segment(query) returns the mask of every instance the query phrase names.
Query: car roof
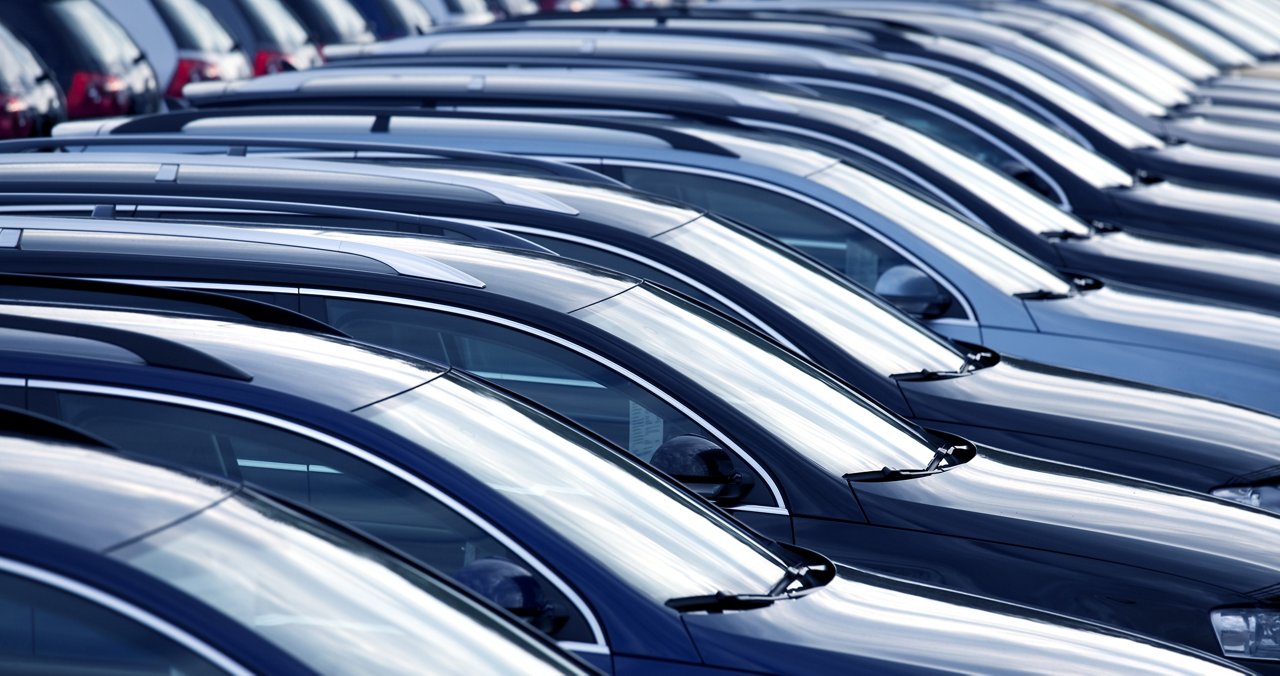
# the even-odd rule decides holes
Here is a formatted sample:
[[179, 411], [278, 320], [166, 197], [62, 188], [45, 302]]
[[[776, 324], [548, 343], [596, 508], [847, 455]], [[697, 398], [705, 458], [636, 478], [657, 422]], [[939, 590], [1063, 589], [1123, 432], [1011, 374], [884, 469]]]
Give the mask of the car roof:
[[[519, 300], [559, 312], [570, 312], [635, 287], [641, 280], [612, 270], [533, 250], [471, 244], [433, 237], [375, 231], [358, 231], [323, 228], [273, 227], [228, 227], [152, 221], [108, 221], [93, 219], [9, 217], [0, 217], [0, 231], [22, 230], [19, 250], [79, 252], [100, 260], [111, 254], [146, 253], [156, 257], [169, 257], [168, 273], [159, 258], [148, 269], [151, 276], [175, 275], [180, 279], [183, 270], [202, 258], [218, 271], [230, 271], [238, 261], [288, 261], [279, 276], [322, 288], [333, 284], [333, 265], [325, 260], [299, 258], [312, 250], [358, 251], [373, 257], [390, 252], [449, 270], [478, 283], [461, 284], [422, 275], [389, 275], [384, 272], [350, 268], [343, 270], [342, 287], [353, 287], [362, 276], [383, 288], [389, 278], [411, 285], [421, 280], [437, 290], [442, 282], [449, 286]], [[256, 251], [248, 259], [220, 246], [223, 241], [238, 244], [257, 242], [273, 243], [272, 248]], [[41, 243], [41, 232], [52, 235]]]
[[[182, 360], [200, 357], [208, 363], [223, 364], [229, 371], [212, 374], [227, 383], [248, 378], [254, 387], [291, 395], [344, 410], [352, 410], [423, 384], [443, 374], [448, 368], [336, 337], [203, 316], [42, 303], [0, 302], [0, 352], [123, 366], [144, 366], [152, 352], [167, 348], [163, 363], [182, 368]], [[15, 359], [10, 367], [0, 366], [0, 372], [22, 375], [23, 369]], [[211, 372], [202, 365], [190, 369], [207, 375]], [[48, 327], [28, 326], [30, 322], [52, 324]], [[102, 331], [120, 332], [117, 337]]]
[[237, 488], [232, 484], [204, 480], [173, 470], [132, 460], [117, 454], [63, 442], [4, 436], [0, 442], [0, 471], [6, 479], [0, 483], [0, 526], [33, 533], [98, 552], [193, 515], [227, 497]]

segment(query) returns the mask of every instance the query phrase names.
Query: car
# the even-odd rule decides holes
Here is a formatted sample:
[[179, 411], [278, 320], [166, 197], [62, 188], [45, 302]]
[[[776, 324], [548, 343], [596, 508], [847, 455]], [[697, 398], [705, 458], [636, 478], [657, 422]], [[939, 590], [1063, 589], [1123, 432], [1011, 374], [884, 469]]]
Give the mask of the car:
[[356, 8], [350, 0], [281, 0], [295, 13], [306, 28], [317, 41], [317, 46], [324, 55], [324, 49], [331, 45], [349, 45], [371, 43], [377, 39], [364, 15]]
[[[0, 490], [0, 664], [11, 673], [65, 672], [227, 674], [316, 672], [335, 669], [421, 674], [425, 660], [447, 653], [451, 667], [500, 672], [586, 674], [592, 671], [536, 633], [447, 580], [360, 534], [233, 480], [199, 475], [121, 453], [73, 429], [56, 427], [47, 419], [6, 408], [0, 442], [0, 466], [8, 479]], [[174, 455], [194, 451], [172, 437]]]
[[408, 36], [424, 34], [432, 30], [436, 24], [429, 11], [417, 0], [352, 0], [354, 6], [366, 17], [372, 31], [379, 40], [388, 40]]
[[155, 73], [145, 56], [123, 28], [92, 0], [6, 0], [0, 3], [0, 20], [9, 30], [27, 43], [51, 70], [66, 98], [67, 117], [72, 119], [155, 112], [160, 108], [160, 92]]
[[65, 97], [55, 81], [55, 76], [40, 60], [25, 43], [0, 23], [0, 112], [0, 139], [18, 138], [49, 135], [55, 125], [66, 120], [67, 116]]
[[[1095, 372], [1195, 393], [1268, 412], [1277, 412], [1271, 376], [1260, 371], [1280, 334], [1267, 328], [1275, 314], [1137, 292], [1083, 276], [1070, 281], [1032, 261], [1012, 247], [991, 244], [983, 252], [1000, 252], [1006, 263], [998, 273], [989, 263], [969, 273], [986, 275], [987, 294], [969, 326], [935, 321], [929, 324], [943, 334], [982, 344], [1001, 352], [1049, 364]], [[508, 69], [454, 71], [391, 69], [373, 75], [366, 69], [326, 69], [280, 76], [262, 86], [218, 85], [235, 88], [218, 106], [271, 100], [292, 105], [311, 105], [338, 96], [369, 109], [411, 97], [413, 104], [481, 106], [496, 101], [509, 108], [523, 102], [525, 109], [556, 103], [606, 111], [626, 110], [669, 115], [680, 111], [700, 119], [731, 117], [736, 124], [820, 142], [839, 157], [861, 164], [860, 146], [845, 137], [859, 134], [865, 125], [886, 126], [882, 117], [859, 117], [857, 112], [829, 103], [729, 85], [629, 73], [544, 70], [515, 73]], [[19, 162], [33, 185], [57, 185], [61, 173], [31, 174], [30, 159]], [[1030, 194], [1025, 204], [1047, 208], [1036, 213], [1052, 218], [1064, 216]], [[904, 129], [902, 138], [925, 143]], [[963, 164], [969, 160], [951, 152], [947, 156]], [[919, 314], [937, 314], [925, 307], [912, 309]], [[876, 189], [900, 192], [887, 182]], [[1179, 370], [1167, 367], [1175, 355]], [[880, 204], [889, 209], [896, 196]], [[1202, 318], [1196, 323], [1187, 323], [1187, 316]], [[900, 143], [895, 152], [908, 152]], [[295, 91], [306, 80], [305, 91]]]
[[[1113, 270], [1131, 255], [1125, 246], [1112, 259], [1106, 252], [1112, 240], [1100, 236], [1091, 245], [1091, 261], [1064, 261], [1063, 240], [1091, 238], [1090, 228], [1070, 217], [1046, 222], [1030, 216], [1028, 208], [1010, 208], [1011, 194], [1027, 186], [1081, 221], [1100, 224], [1092, 232], [1119, 227], [1154, 233], [1157, 237], [1186, 240], [1198, 250], [1229, 243], [1280, 252], [1274, 233], [1280, 230], [1280, 201], [1203, 189], [1178, 182], [1136, 178], [1111, 160], [1058, 134], [1052, 127], [975, 89], [917, 66], [756, 40], [713, 38], [660, 32], [618, 34], [523, 29], [434, 35], [353, 50], [334, 59], [340, 65], [375, 67], [426, 65], [531, 65], [565, 67], [621, 67], [669, 70], [715, 81], [738, 71], [768, 74], [768, 81], [790, 82], [818, 93], [825, 99], [879, 115], [924, 134], [1004, 176], [1008, 181], [947, 166], [933, 150], [893, 156], [900, 174], [919, 177], [929, 190], [940, 191], [985, 225], [1051, 266], [1066, 265], [1076, 272], [1114, 278]], [[889, 145], [906, 143], [889, 127], [870, 130]], [[1224, 231], [1226, 214], [1242, 233], [1234, 238]], [[1212, 176], [1200, 175], [1196, 184], [1212, 183]], [[1165, 204], [1163, 195], [1177, 200], [1177, 207]], [[877, 152], [875, 143], [866, 143], [867, 152]]]
[[[475, 379], [398, 354], [356, 346], [333, 337], [190, 314], [136, 310], [123, 290], [106, 302], [100, 289], [94, 296], [108, 308], [86, 308], [83, 297], [0, 306], [0, 325], [45, 334], [45, 345], [63, 335], [80, 341], [56, 357], [27, 340], [0, 340], [0, 351], [23, 359], [5, 361], [7, 374], [26, 374], [28, 407], [49, 411], [60, 420], [147, 456], [219, 474], [238, 473], [244, 480], [299, 499], [365, 529], [494, 596], [598, 665], [621, 672], [675, 664], [687, 671], [784, 670], [798, 659], [814, 667], [973, 669], [1051, 653], [1084, 669], [1128, 669], [1144, 663], [1197, 671], [1214, 665], [1184, 650], [1166, 654], [1165, 646], [1092, 625], [837, 566], [815, 553], [766, 541], [592, 436]], [[984, 626], [982, 650], [955, 651], [954, 629]], [[906, 628], [935, 636], [931, 649], [885, 640]], [[398, 262], [402, 276], [419, 278], [405, 259], [368, 247], [359, 255]], [[874, 611], [883, 607], [920, 615], [922, 621], [903, 624]], [[809, 632], [796, 617], [848, 629], [835, 635]], [[346, 414], [346, 406], [406, 384], [411, 386]], [[169, 439], [185, 439], [192, 452], [174, 454]], [[106, 350], [123, 345], [148, 363]], [[336, 256], [302, 256], [346, 267]], [[965, 624], [937, 619], [966, 616]]]
[[216, 18], [197, 0], [97, 0], [139, 45], [154, 68], [167, 97], [179, 98], [186, 83], [209, 80], [236, 80], [251, 77], [252, 69], [245, 53]]
[[318, 47], [297, 17], [281, 0], [199, 0], [226, 27], [239, 47], [251, 58], [253, 75], [257, 76], [291, 70], [300, 70], [319, 66], [323, 61]]
[[[281, 234], [238, 228], [197, 241], [194, 232], [156, 223], [88, 222], [74, 235], [69, 219], [50, 219], [21, 229], [23, 248], [98, 246], [127, 232], [135, 243], [157, 232], [150, 254], [130, 257], [130, 269], [149, 268], [152, 279], [280, 302], [294, 294], [300, 310], [323, 313], [325, 322], [346, 333], [442, 360], [516, 387], [537, 388], [564, 412], [623, 442], [630, 453], [677, 476], [767, 535], [826, 552], [857, 567], [1084, 617], [1209, 650], [1221, 650], [1205, 616], [1220, 606], [1251, 606], [1260, 619], [1269, 607], [1231, 590], [1268, 584], [1272, 514], [1228, 501], [978, 446], [948, 433], [921, 430], [872, 404], [825, 373], [732, 321], [640, 280], [527, 249], [510, 249], [403, 235], [315, 231], [335, 244], [381, 247], [422, 257], [475, 281], [446, 284], [435, 294], [421, 278], [363, 273], [368, 280], [353, 288], [354, 276], [328, 262], [311, 266], [328, 281], [304, 282], [304, 250], [294, 249], [289, 267], [258, 260], [238, 264], [213, 241], [275, 243]], [[463, 452], [472, 466], [509, 468], [500, 485], [581, 475], [565, 466], [551, 475], [508, 460], [499, 465], [473, 452]], [[418, 422], [394, 428], [423, 440], [455, 438], [446, 423], [424, 424], [425, 412], [410, 409]], [[115, 429], [134, 430], [161, 413], [139, 406], [136, 413], [112, 408]], [[168, 242], [179, 245], [181, 272], [158, 269]], [[572, 490], [538, 484], [516, 492], [532, 501]], [[73, 275], [74, 268], [50, 260], [45, 267]], [[599, 511], [602, 496], [583, 497]], [[710, 344], [722, 358], [705, 359]], [[35, 411], [57, 415], [43, 403]]]

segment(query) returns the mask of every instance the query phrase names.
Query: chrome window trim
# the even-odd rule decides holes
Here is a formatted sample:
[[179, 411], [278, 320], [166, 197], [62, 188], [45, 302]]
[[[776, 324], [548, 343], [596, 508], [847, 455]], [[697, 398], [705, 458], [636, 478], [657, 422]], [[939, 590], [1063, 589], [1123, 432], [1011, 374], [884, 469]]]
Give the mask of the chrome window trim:
[[112, 594], [62, 575], [5, 557], [0, 557], [0, 571], [4, 572], [49, 586], [113, 611], [153, 630], [212, 663], [217, 667], [236, 676], [252, 676], [252, 672], [190, 633], [155, 615]]
[[966, 217], [991, 229], [987, 223], [962, 204], [913, 172], [900, 165], [844, 139], [827, 134], [785, 124], [735, 117], [731, 121], [744, 125], [780, 131], [790, 134], [812, 138], [831, 145], [835, 145], [854, 153], [870, 158], [891, 169], [912, 182], [921, 189], [932, 194], [941, 202]]
[[817, 78], [794, 77], [790, 79], [803, 83], [814, 84], [870, 94], [891, 99], [929, 112], [960, 126], [1015, 158], [1049, 185], [1055, 194], [1059, 206], [1069, 213], [1074, 210], [1060, 184], [1038, 165], [1000, 139], [992, 135], [969, 121], [941, 108], [900, 93], [875, 87], [842, 82], [834, 82]]
[[262, 413], [229, 405], [181, 396], [136, 389], [56, 380], [30, 379], [29, 386], [34, 389], [53, 389], [158, 402], [199, 409], [257, 422], [293, 433], [339, 450], [366, 462], [402, 480], [443, 504], [509, 549], [554, 584], [575, 606], [587, 622], [596, 640], [595, 644], [585, 644], [600, 654], [609, 654], [609, 649], [599, 621], [582, 598], [546, 565], [502, 531], [450, 496], [396, 465], [343, 440], [293, 422]]
[[961, 303], [967, 318], [949, 318], [976, 327], [975, 314], [967, 298], [951, 282], [927, 265], [911, 252], [881, 233], [870, 228], [854, 217], [819, 200], [788, 188], [749, 177], [705, 168], [650, 161], [605, 159], [604, 166], [629, 166], [682, 172], [740, 183], [762, 189], [793, 199], [845, 222], [879, 242], [919, 268], [952, 294]]
[[769, 487], [776, 504], [768, 507], [786, 512], [785, 503], [776, 483], [759, 462], [747, 453], [717, 428], [679, 401], [671, 397], [664, 391], [625, 367], [603, 356], [542, 330], [503, 317], [458, 307], [423, 301], [356, 292], [304, 288], [300, 290], [302, 295], [331, 297], [387, 303], [415, 307], [468, 317], [500, 325], [544, 339], [581, 355], [608, 368], [641, 387], [706, 429], [728, 448], [736, 453], [753, 467]]
[[0, 386], [9, 387], [26, 387], [28, 383], [27, 379], [23, 378], [4, 377], [0, 377]]

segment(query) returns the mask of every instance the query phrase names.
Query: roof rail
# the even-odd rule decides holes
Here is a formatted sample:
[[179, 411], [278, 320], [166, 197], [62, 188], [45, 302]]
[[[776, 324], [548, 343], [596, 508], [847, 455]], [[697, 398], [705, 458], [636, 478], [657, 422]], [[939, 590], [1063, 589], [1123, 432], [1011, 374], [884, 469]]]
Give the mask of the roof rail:
[[139, 221], [109, 221], [100, 219], [41, 218], [7, 218], [0, 221], [0, 246], [19, 247], [24, 230], [89, 232], [182, 237], [290, 247], [354, 255], [372, 260], [385, 266], [402, 276], [457, 284], [483, 289], [486, 285], [476, 278], [446, 264], [420, 255], [410, 254], [386, 247], [305, 235], [262, 231], [249, 228], [194, 224]]
[[119, 450], [115, 446], [96, 436], [58, 420], [24, 409], [0, 405], [0, 435], [12, 435], [79, 444], [113, 450]]
[[93, 205], [94, 218], [116, 219], [118, 207], [128, 205], [167, 206], [176, 208], [193, 207], [247, 211], [262, 211], [350, 219], [360, 219], [384, 221], [407, 227], [411, 226], [433, 228], [462, 235], [475, 242], [543, 253], [555, 253], [546, 248], [512, 233], [479, 224], [458, 222], [406, 213], [345, 206], [255, 199], [170, 195], [73, 192], [69, 193], [6, 193], [0, 190], [0, 204], [41, 206], [48, 205]]
[[173, 145], [226, 146], [228, 156], [245, 156], [249, 147], [295, 148], [312, 150], [381, 152], [438, 157], [444, 159], [472, 161], [537, 171], [543, 174], [614, 186], [622, 185], [620, 182], [588, 169], [564, 163], [499, 153], [406, 144], [298, 138], [164, 133], [129, 131], [136, 137], [108, 136], [59, 136], [50, 138], [18, 139], [0, 142], [0, 153], [63, 150], [69, 147], [104, 146]]
[[[682, 132], [621, 121], [598, 119], [581, 119], [535, 114], [507, 114], [387, 108], [383, 109], [347, 106], [314, 106], [301, 111], [295, 107], [265, 106], [241, 109], [236, 108], [194, 109], [152, 114], [133, 118], [107, 131], [110, 135], [178, 133], [189, 123], [201, 120], [280, 115], [349, 116], [375, 116], [370, 132], [387, 132], [392, 118], [485, 119], [503, 121], [515, 119], [522, 121], [555, 124], [581, 125], [645, 135], [666, 142], [674, 149], [731, 157], [738, 157], [735, 153], [719, 145]], [[8, 142], [0, 143], [0, 149], [4, 148]]]
[[[150, 285], [71, 277], [0, 272], [0, 285], [11, 283], [23, 290], [42, 288], [55, 290], [109, 293], [161, 300], [172, 300], [229, 311], [246, 320], [283, 327], [298, 329], [345, 338], [350, 336], [316, 319], [279, 306], [231, 295]], [[19, 293], [0, 291], [0, 298], [7, 300], [27, 300]], [[102, 304], [94, 301], [94, 305]]]
[[177, 342], [138, 332], [78, 322], [0, 313], [0, 328], [79, 338], [112, 345], [133, 353], [150, 366], [169, 368], [247, 382], [252, 381], [252, 375], [213, 356]]

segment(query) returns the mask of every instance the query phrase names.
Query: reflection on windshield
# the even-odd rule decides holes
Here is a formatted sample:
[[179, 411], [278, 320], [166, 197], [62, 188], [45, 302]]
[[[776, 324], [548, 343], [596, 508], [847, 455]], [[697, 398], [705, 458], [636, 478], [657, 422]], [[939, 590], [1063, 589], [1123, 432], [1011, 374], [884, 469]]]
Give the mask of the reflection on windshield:
[[765, 593], [783, 573], [785, 564], [755, 537], [621, 455], [539, 411], [453, 372], [425, 385], [359, 411], [358, 415], [431, 449], [500, 492], [603, 563], [607, 568], [655, 601], [724, 591], [731, 593]]
[[[1062, 211], [1028, 188], [932, 139], [909, 128], [881, 118], [876, 126], [861, 131], [923, 162], [1010, 217], [1014, 222], [1035, 233], [1071, 233], [1086, 237], [1090, 232], [1088, 226]], [[806, 114], [829, 123], [843, 126], [849, 107], [831, 102], [779, 94], [768, 93], [767, 95], [791, 104]]]
[[1102, 156], [1079, 145], [1057, 131], [999, 101], [979, 93], [958, 83], [952, 83], [933, 93], [953, 101], [968, 110], [978, 111], [994, 124], [1015, 134], [1094, 187], [1101, 188], [1132, 185], [1134, 179], [1121, 168]]
[[508, 622], [420, 572], [371, 547], [261, 499], [238, 495], [165, 529], [113, 551], [112, 556], [191, 594], [321, 673], [422, 673], [425, 667], [460, 674], [489, 673], [577, 673], [573, 665]]
[[996, 72], [1022, 87], [1033, 92], [1043, 100], [1064, 110], [1123, 148], [1130, 149], [1157, 148], [1163, 147], [1163, 142], [1127, 120], [1035, 70], [1002, 55], [952, 40], [944, 39], [925, 39], [906, 33], [905, 38], [914, 40], [940, 52], [953, 54]]
[[847, 281], [828, 273], [809, 261], [763, 238], [730, 228], [707, 216], [655, 238], [671, 245], [728, 274], [787, 311], [878, 373], [888, 375], [925, 371], [955, 371], [963, 365], [963, 355], [944, 341], [870, 297]]
[[946, 253], [964, 267], [1008, 295], [1042, 290], [1057, 293], [1071, 293], [1070, 284], [1000, 239], [941, 209], [915, 198], [892, 185], [843, 164], [838, 164], [808, 177], [841, 193], [884, 215], [940, 251]]
[[688, 376], [754, 420], [803, 455], [835, 475], [864, 470], [923, 467], [933, 455], [932, 450], [907, 425], [801, 359], [729, 321], [653, 287], [641, 286], [572, 313], [576, 316], [636, 346]]

